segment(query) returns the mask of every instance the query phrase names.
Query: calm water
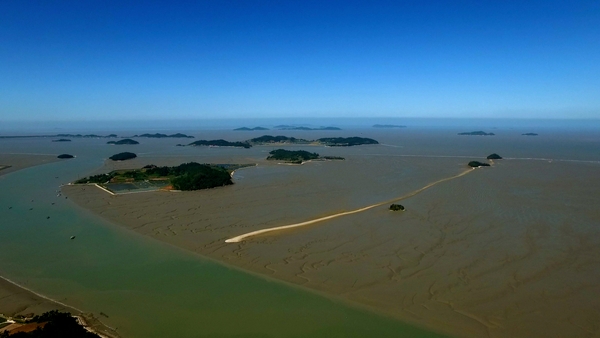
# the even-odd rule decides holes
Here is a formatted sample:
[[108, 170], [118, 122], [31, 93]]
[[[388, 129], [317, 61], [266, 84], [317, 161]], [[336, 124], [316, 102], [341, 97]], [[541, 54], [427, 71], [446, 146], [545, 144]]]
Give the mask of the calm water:
[[[80, 209], [57, 193], [59, 185], [88, 174], [101, 166], [105, 158], [118, 151], [128, 151], [125, 147], [116, 149], [105, 145], [106, 140], [75, 139], [70, 143], [51, 143], [49, 139], [20, 139], [16, 140], [0, 140], [0, 153], [37, 153], [56, 154], [65, 152], [78, 155], [76, 159], [30, 168], [0, 177], [0, 274], [38, 292], [88, 312], [108, 314], [109, 318], [100, 318], [126, 337], [403, 337], [432, 337], [439, 336], [369, 312], [349, 307], [341, 303], [299, 289], [234, 270], [122, 229]], [[181, 140], [148, 140], [134, 150], [142, 156], [181, 152], [188, 153], [195, 150], [172, 147]], [[231, 150], [233, 155], [241, 150]], [[74, 234], [75, 240], [68, 239]]]

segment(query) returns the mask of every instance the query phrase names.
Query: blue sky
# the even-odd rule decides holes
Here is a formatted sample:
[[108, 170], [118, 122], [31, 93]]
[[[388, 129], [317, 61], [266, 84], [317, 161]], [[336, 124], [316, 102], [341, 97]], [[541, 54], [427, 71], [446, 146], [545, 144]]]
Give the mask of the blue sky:
[[180, 1], [176, 3], [157, 1], [45, 1], [8, 0], [0, 2], [0, 121], [37, 120], [194, 119], [284, 117], [421, 117], [600, 118], [600, 2], [596, 1], [287, 1]]

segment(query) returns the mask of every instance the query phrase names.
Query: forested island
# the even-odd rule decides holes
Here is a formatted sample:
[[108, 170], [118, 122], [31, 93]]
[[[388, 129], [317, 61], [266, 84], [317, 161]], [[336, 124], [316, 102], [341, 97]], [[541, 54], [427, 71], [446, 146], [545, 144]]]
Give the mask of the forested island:
[[310, 144], [330, 146], [353, 146], [367, 144], [379, 144], [379, 142], [373, 139], [358, 137], [346, 137], [322, 138], [315, 140], [298, 139], [293, 137], [265, 135], [260, 137], [254, 138], [247, 141], [248, 143], [256, 145], [283, 144]]
[[132, 139], [127, 138], [117, 141], [111, 141], [107, 142], [107, 144], [120, 145], [134, 145], [139, 144], [139, 142]]
[[470, 161], [467, 165], [473, 168], [484, 167], [488, 167], [491, 165], [487, 163], [483, 163], [478, 161]]
[[379, 144], [379, 142], [373, 139], [360, 137], [338, 137], [334, 138], [321, 138], [315, 141], [321, 144], [328, 146], [351, 146], [362, 145], [375, 144]]
[[538, 134], [536, 133], [525, 133], [521, 135], [525, 136], [538, 136]]
[[458, 133], [458, 135], [462, 135], [477, 136], [493, 136], [496, 134], [492, 133], [487, 133], [483, 131], [474, 131], [472, 132], [468, 132]]
[[229, 147], [236, 147], [249, 148], [252, 146], [247, 142], [231, 142], [221, 139], [217, 139], [219, 140], [200, 140], [190, 143], [189, 146], [208, 146]]
[[277, 160], [284, 161], [288, 163], [301, 164], [306, 161], [313, 160], [344, 160], [344, 157], [332, 156], [326, 156], [322, 157], [317, 153], [312, 153], [307, 151], [301, 150], [294, 151], [281, 149], [277, 149], [270, 152], [270, 156], [267, 157], [267, 160]]
[[273, 144], [277, 143], [282, 144], [308, 144], [312, 141], [302, 139], [298, 139], [293, 137], [279, 136], [263, 135], [263, 136], [251, 139], [246, 142], [255, 145]]
[[114, 161], [122, 161], [132, 159], [137, 157], [138, 156], [134, 153], [128, 152], [123, 152], [111, 156], [111, 157], [108, 158]]
[[487, 158], [489, 160], [498, 160], [503, 158], [499, 155], [495, 153], [488, 155]]
[[62, 139], [52, 140], [52, 142], [72, 142], [70, 141], [72, 140], [68, 139], [60, 138]]
[[110, 190], [110, 183], [122, 183], [145, 182], [163, 182], [168, 181], [174, 189], [187, 191], [205, 189], [234, 184], [232, 183], [231, 174], [236, 169], [254, 165], [242, 164], [201, 164], [194, 162], [191, 162], [172, 167], [149, 165], [145, 166], [141, 169], [131, 170], [118, 170], [105, 174], [95, 175], [78, 180], [74, 184], [83, 184], [94, 183], [103, 185]]
[[185, 134], [179, 133], [169, 135], [165, 134], [158, 133], [152, 134], [146, 133], [144, 134], [131, 136], [133, 137], [137, 137], [154, 138], [194, 138], [194, 136], [189, 136]]
[[408, 126], [402, 125], [384, 124], [376, 124], [371, 127], [376, 128], [386, 128], [390, 129], [397, 128], [405, 128]]
[[258, 126], [253, 128], [243, 127], [234, 129], [234, 131], [260, 131], [268, 130], [270, 129], [266, 128], [263, 127]]
[[69, 154], [61, 154], [57, 156], [57, 158], [62, 159], [67, 159], [74, 158], [74, 156]]

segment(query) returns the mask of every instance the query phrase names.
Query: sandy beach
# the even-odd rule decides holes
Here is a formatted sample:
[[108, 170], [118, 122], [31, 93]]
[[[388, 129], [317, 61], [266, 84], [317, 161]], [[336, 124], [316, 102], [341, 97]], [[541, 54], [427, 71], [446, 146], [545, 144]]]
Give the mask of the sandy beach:
[[[331, 295], [411, 323], [459, 337], [595, 337], [599, 335], [600, 284], [596, 275], [600, 269], [597, 221], [600, 217], [592, 201], [599, 199], [600, 183], [592, 179], [600, 168], [597, 163], [576, 163], [517, 159], [497, 161], [493, 167], [474, 170], [467, 175], [440, 183], [413, 196], [414, 192], [434, 182], [459, 175], [467, 170], [463, 157], [393, 157], [371, 156], [365, 151], [357, 156], [347, 156], [347, 161], [315, 162], [299, 166], [283, 166], [257, 161], [260, 165], [235, 173], [233, 186], [194, 192], [156, 192], [112, 196], [98, 189], [79, 186], [64, 187], [63, 191], [78, 204], [112, 222], [157, 239], [240, 268]], [[296, 228], [251, 237], [236, 243], [224, 243], [227, 239], [264, 229], [305, 222], [374, 205], [410, 194], [402, 202], [407, 210], [401, 213], [390, 212], [386, 205]], [[164, 165], [187, 159], [157, 158], [151, 163]], [[99, 171], [113, 170], [113, 164]]]

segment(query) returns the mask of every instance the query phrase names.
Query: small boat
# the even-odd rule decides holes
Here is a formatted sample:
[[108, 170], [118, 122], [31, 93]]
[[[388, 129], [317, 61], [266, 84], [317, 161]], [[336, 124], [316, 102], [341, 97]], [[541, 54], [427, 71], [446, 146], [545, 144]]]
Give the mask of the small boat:
[[76, 236], [71, 236], [70, 239], [72, 240], [76, 238]]

